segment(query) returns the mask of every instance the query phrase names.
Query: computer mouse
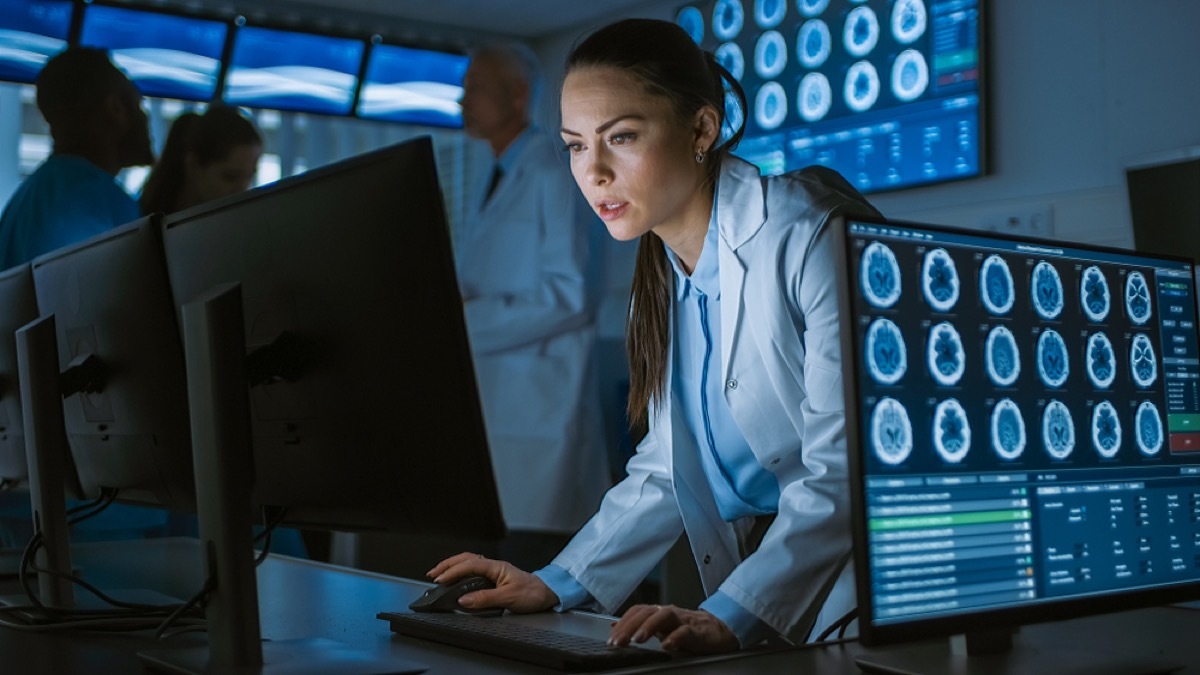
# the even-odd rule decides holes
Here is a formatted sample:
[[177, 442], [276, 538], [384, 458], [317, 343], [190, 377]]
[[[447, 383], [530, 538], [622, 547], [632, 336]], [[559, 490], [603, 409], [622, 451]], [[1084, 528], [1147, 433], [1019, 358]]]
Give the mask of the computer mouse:
[[460, 606], [458, 602], [459, 598], [468, 593], [480, 590], [495, 588], [495, 584], [487, 577], [476, 575], [471, 575], [447, 584], [435, 586], [427, 591], [409, 605], [410, 609], [416, 612], [455, 612], [483, 616], [498, 616], [504, 612], [503, 608], [491, 608], [471, 609]]

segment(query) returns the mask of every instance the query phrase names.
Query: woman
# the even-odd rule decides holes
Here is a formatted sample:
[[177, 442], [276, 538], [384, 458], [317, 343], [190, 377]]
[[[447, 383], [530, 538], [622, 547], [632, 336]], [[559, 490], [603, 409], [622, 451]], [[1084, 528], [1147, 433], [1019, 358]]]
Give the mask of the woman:
[[658, 637], [666, 650], [725, 652], [777, 635], [803, 643], [854, 607], [833, 247], [822, 226], [833, 214], [875, 212], [842, 177], [822, 167], [764, 180], [755, 167], [729, 155], [742, 130], [719, 142], [725, 113], [723, 83], [727, 81], [745, 110], [744, 94], [728, 74], [674, 23], [629, 19], [598, 30], [570, 53], [562, 95], [562, 133], [578, 185], [616, 239], [640, 238], [627, 332], [631, 371], [630, 418], [650, 428], [627, 467], [628, 476], [608, 493], [599, 511], [549, 566], [531, 575], [506, 563], [464, 553], [440, 562], [429, 575], [442, 584], [472, 573], [487, 575], [498, 587], [465, 595], [459, 602], [468, 607], [500, 606], [519, 612], [574, 608], [591, 602], [613, 612], [685, 530], [708, 597], [697, 611], [671, 606], [633, 605], [613, 627], [610, 642], [621, 645]]
[[191, 112], [182, 114], [173, 124], [160, 157], [143, 187], [140, 204], [143, 215], [154, 213], [171, 213], [214, 199], [243, 191], [252, 186], [263, 147], [262, 137], [252, 122], [238, 108], [212, 104], [202, 115]]

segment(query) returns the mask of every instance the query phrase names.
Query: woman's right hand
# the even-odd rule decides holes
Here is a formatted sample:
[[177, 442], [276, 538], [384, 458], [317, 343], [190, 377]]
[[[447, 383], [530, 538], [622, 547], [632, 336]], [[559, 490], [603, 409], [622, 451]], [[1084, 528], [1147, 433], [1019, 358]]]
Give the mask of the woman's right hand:
[[447, 584], [466, 576], [479, 575], [487, 577], [495, 583], [496, 588], [469, 593], [459, 598], [459, 604], [466, 608], [475, 609], [494, 607], [503, 607], [515, 613], [529, 613], [547, 610], [559, 603], [559, 598], [542, 580], [533, 574], [519, 569], [507, 562], [489, 559], [479, 554], [464, 552], [443, 560], [426, 574], [436, 583]]

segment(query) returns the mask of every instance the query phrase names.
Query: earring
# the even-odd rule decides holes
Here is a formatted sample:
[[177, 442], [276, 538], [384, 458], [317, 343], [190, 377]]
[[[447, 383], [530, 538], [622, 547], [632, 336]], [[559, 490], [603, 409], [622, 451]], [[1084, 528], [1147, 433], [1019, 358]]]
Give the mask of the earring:
[[696, 163], [701, 164], [705, 161], [705, 153], [701, 150], [697, 150], [695, 157]]

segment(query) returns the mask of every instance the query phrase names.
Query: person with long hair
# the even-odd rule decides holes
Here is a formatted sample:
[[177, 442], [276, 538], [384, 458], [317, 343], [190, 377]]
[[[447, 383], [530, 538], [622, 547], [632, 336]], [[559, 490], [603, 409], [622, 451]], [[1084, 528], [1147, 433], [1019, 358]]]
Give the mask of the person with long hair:
[[246, 190], [253, 185], [263, 148], [262, 136], [251, 120], [236, 107], [215, 104], [209, 106], [203, 114], [187, 112], [178, 117], [172, 125], [158, 162], [154, 166], [142, 190], [140, 201], [142, 213], [171, 213], [218, 198]]
[[775, 637], [804, 643], [840, 621], [854, 606], [839, 327], [832, 237], [825, 223], [839, 214], [877, 213], [840, 174], [820, 166], [770, 178], [731, 154], [743, 130], [726, 128], [726, 90], [745, 110], [745, 97], [735, 79], [679, 27], [666, 21], [631, 19], [609, 25], [588, 36], [569, 54], [561, 98], [562, 134], [577, 184], [615, 239], [640, 239], [628, 314], [627, 345], [631, 376], [628, 416], [647, 430], [627, 468], [627, 477], [608, 492], [599, 510], [549, 565], [533, 573], [468, 552], [449, 557], [429, 572], [439, 584], [477, 573], [491, 578], [497, 587], [466, 594], [459, 602], [466, 608], [504, 607], [516, 613], [589, 606], [615, 612], [683, 532], [687, 535], [707, 597], [697, 609], [647, 604], [632, 605], [613, 626], [610, 641], [618, 646], [657, 637], [667, 651], [727, 652]]

